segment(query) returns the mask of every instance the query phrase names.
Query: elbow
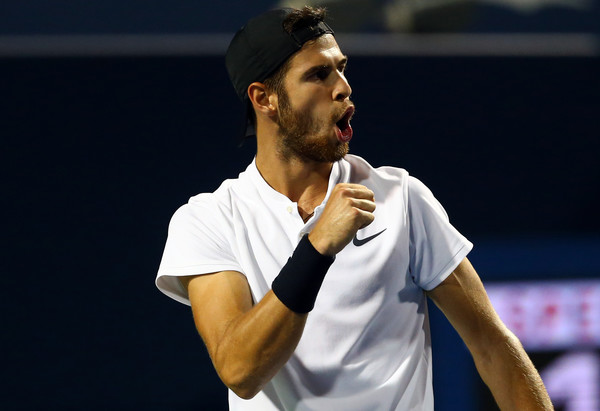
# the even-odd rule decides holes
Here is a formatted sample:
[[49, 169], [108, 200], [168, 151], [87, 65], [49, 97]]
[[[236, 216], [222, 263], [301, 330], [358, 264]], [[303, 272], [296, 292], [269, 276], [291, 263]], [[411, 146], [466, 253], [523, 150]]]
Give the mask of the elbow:
[[243, 387], [233, 387], [232, 390], [237, 396], [245, 400], [250, 400], [260, 392], [260, 389], [255, 389]]
[[216, 370], [222, 382], [234, 393], [239, 397], [246, 400], [254, 398], [275, 375], [283, 365], [282, 360], [278, 362], [272, 354], [266, 350], [259, 350], [257, 353], [250, 350], [230, 349], [231, 345], [227, 346], [221, 345], [214, 353], [211, 357]]
[[223, 369], [218, 373], [223, 383], [240, 398], [247, 400], [251, 399], [257, 395], [260, 392], [264, 385], [252, 373], [240, 367], [232, 367], [234, 368]]
[[257, 384], [253, 384], [250, 382], [243, 381], [245, 382], [229, 383], [225, 383], [230, 390], [234, 392], [234, 394], [244, 400], [250, 400], [259, 393], [262, 387], [258, 386]]

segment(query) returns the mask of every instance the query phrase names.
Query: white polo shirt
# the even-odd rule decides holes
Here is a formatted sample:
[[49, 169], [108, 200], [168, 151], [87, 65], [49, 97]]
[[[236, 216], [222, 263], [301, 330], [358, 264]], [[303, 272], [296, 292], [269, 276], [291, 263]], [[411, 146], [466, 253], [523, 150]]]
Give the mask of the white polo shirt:
[[445, 211], [427, 188], [403, 169], [390, 167], [373, 168], [359, 156], [349, 155], [333, 165], [326, 197], [307, 224], [303, 222], [295, 203], [269, 186], [259, 173], [254, 162], [237, 179], [227, 180], [214, 192], [197, 195], [175, 213], [170, 224], [167, 242], [156, 280], [157, 288], [176, 300], [189, 305], [187, 294], [176, 277], [232, 270], [246, 275], [255, 303], [260, 301], [302, 237], [310, 231], [320, 216], [334, 186], [338, 183], [361, 183], [375, 193], [376, 208], [374, 222], [358, 232], [355, 238], [337, 255], [324, 280], [313, 310], [309, 315], [303, 335], [292, 357], [263, 390], [252, 399], [244, 400], [229, 392], [230, 410], [433, 410], [430, 339], [425, 290], [432, 290], [447, 277], [471, 250], [472, 244], [450, 225]]

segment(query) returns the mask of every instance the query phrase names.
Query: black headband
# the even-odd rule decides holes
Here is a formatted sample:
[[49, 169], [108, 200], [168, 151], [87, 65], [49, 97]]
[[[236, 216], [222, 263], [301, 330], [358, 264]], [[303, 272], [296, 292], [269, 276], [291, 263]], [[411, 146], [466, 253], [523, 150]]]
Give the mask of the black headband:
[[303, 44], [310, 40], [325, 34], [333, 34], [333, 30], [324, 22], [320, 21], [313, 25], [301, 28], [289, 34], [283, 27], [283, 20], [295, 9], [283, 8], [266, 12], [252, 19], [236, 33], [230, 44], [226, 54], [226, 65], [229, 75], [237, 94], [242, 101], [247, 101], [247, 89], [250, 84], [257, 81], [262, 82], [278, 69], [290, 56], [302, 48]]

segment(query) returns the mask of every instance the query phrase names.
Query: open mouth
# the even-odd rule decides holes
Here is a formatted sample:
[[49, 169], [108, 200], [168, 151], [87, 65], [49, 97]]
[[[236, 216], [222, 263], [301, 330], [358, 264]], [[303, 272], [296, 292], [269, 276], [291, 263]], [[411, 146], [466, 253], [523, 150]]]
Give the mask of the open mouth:
[[338, 139], [342, 142], [348, 142], [352, 138], [353, 132], [352, 128], [350, 124], [350, 121], [354, 113], [354, 107], [349, 107], [344, 113], [341, 119], [336, 122], [337, 129], [337, 135]]

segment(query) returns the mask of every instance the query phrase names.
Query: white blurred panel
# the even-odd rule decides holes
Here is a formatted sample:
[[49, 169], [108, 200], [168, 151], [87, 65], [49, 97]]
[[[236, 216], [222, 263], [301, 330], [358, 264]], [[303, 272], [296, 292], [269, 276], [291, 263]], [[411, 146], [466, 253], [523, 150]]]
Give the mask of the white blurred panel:
[[573, 347], [600, 347], [600, 280], [582, 280], [577, 281], [528, 282], [516, 283], [488, 284], [486, 288], [493, 304], [501, 318], [505, 323], [519, 338], [527, 350], [538, 351], [569, 349]]

